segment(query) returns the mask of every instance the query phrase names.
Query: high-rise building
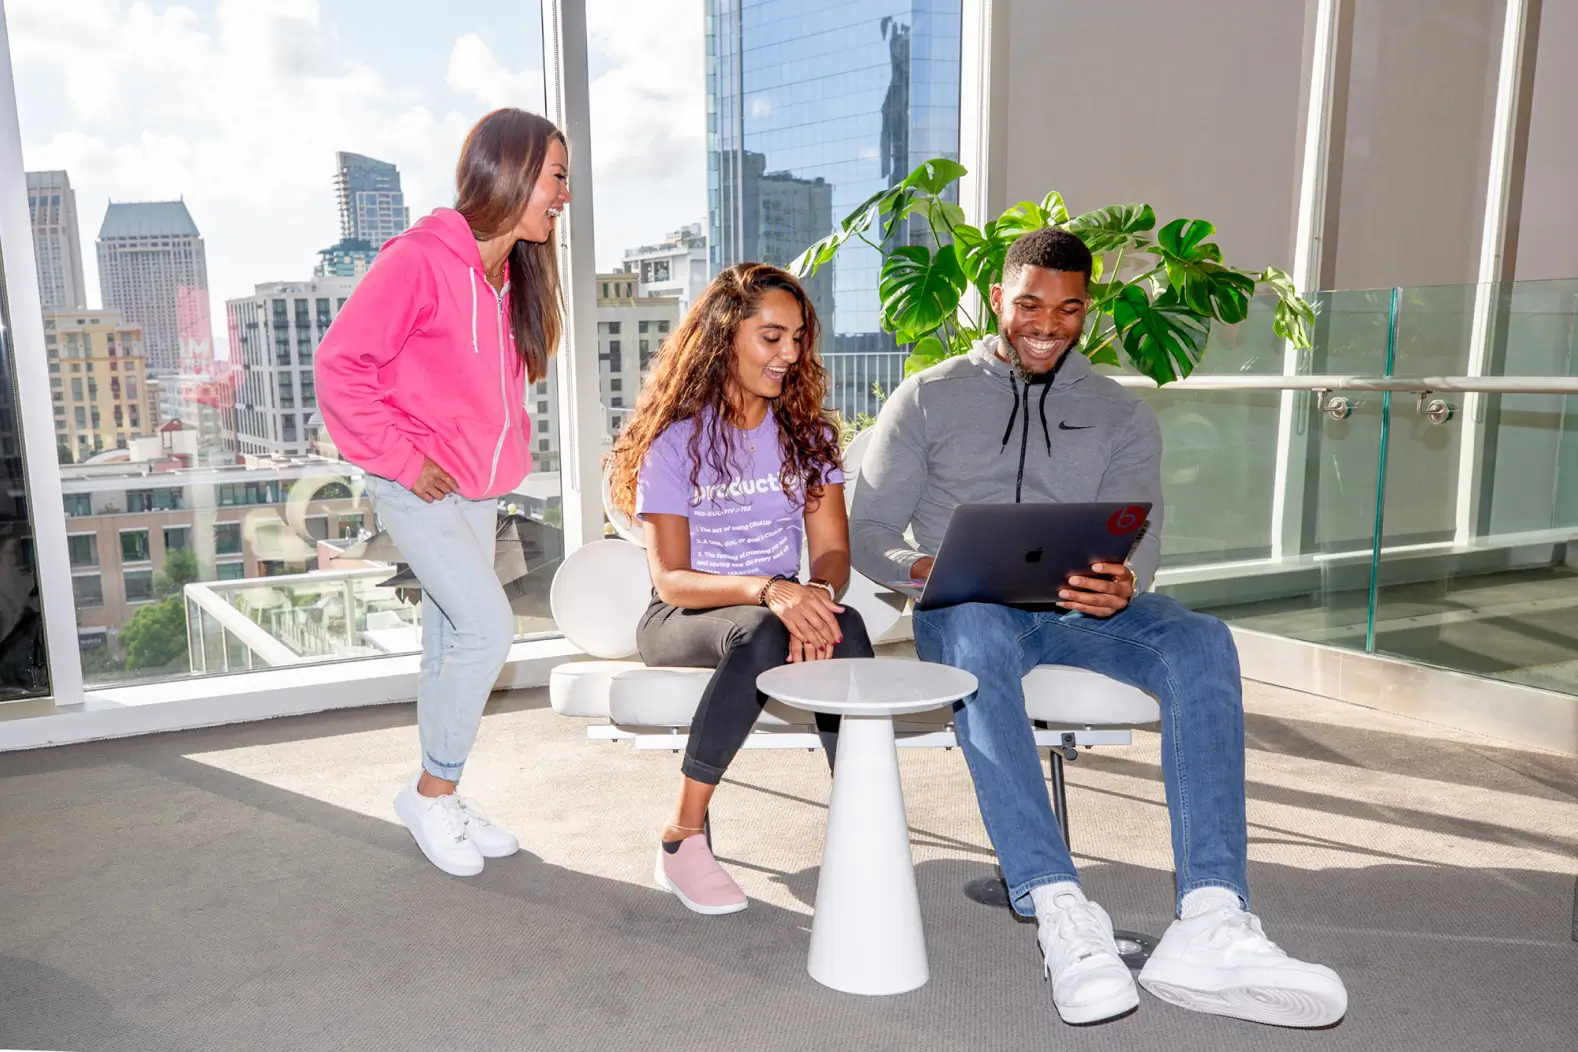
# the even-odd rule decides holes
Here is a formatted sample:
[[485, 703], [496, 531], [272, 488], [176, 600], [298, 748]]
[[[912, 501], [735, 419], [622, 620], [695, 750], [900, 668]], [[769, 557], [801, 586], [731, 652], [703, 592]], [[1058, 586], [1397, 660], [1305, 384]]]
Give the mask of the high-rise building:
[[96, 242], [103, 308], [119, 311], [125, 320], [142, 328], [147, 369], [154, 375], [209, 373], [213, 359], [205, 246], [199, 231], [183, 201], [110, 203]]
[[66, 171], [26, 172], [26, 184], [42, 307], [44, 311], [82, 309], [86, 307], [86, 291], [75, 195]]
[[314, 277], [334, 277], [359, 278], [369, 269], [378, 251], [378, 247], [370, 242], [351, 238], [346, 238], [319, 252], [319, 261], [313, 270]]
[[[604, 422], [603, 440], [605, 450], [627, 421], [659, 348], [678, 325], [682, 313], [678, 296], [639, 295], [639, 276], [633, 272], [615, 272], [596, 275], [596, 305], [599, 371], [599, 399]], [[558, 446], [557, 372], [551, 371], [548, 377], [527, 389], [527, 408], [532, 420], [534, 472], [554, 472], [560, 469]]]
[[624, 254], [624, 269], [638, 277], [637, 295], [641, 297], [654, 296], [678, 297], [681, 315], [700, 294], [711, 278], [705, 224], [698, 221], [669, 234], [660, 242], [627, 250]]
[[[959, 156], [960, 0], [706, 0], [706, 30], [709, 137], [709, 246], [713, 270], [744, 259], [787, 263], [870, 196], [899, 180], [926, 158]], [[845, 414], [876, 410], [868, 380], [886, 376], [900, 356], [891, 337], [881, 331], [878, 287], [882, 255], [875, 249], [854, 241], [844, 246], [824, 286], [814, 278], [809, 289], [824, 326], [823, 354], [861, 353], [863, 360], [839, 371], [849, 379], [832, 393], [831, 404]]]
[[353, 277], [321, 277], [303, 282], [276, 282], [256, 286], [252, 296], [226, 301], [232, 362], [242, 369], [236, 399], [236, 444], [241, 454], [293, 456], [313, 452], [313, 423], [317, 410], [313, 368], [315, 351], [332, 321], [359, 281]]
[[405, 204], [399, 172], [395, 165], [354, 153], [337, 152], [335, 184], [342, 238], [368, 242], [376, 249], [409, 226], [409, 212]]
[[44, 312], [43, 327], [53, 401], [56, 436], [62, 462], [82, 462], [108, 449], [126, 449], [130, 441], [152, 434], [158, 422], [149, 418], [141, 330], [112, 310], [98, 311]]

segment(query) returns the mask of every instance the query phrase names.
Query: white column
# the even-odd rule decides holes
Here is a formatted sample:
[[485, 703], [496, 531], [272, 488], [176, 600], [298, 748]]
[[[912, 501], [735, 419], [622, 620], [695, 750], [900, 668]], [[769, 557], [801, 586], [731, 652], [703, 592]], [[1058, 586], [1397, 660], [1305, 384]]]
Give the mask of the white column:
[[960, 183], [960, 202], [969, 223], [979, 226], [1005, 208], [1006, 140], [1004, 129], [1006, 118], [1007, 47], [1003, 23], [1008, 18], [1004, 0], [964, 0], [962, 11], [960, 110], [960, 162], [969, 171]]
[[[964, 0], [962, 7], [960, 111], [960, 162], [968, 171], [960, 183], [960, 204], [969, 223], [978, 227], [1001, 213], [1006, 204], [1006, 90], [1008, 75], [1006, 23], [1009, 15], [1006, 0]], [[982, 306], [974, 289], [967, 290], [961, 307], [978, 317]]]
[[[1322, 269], [1333, 119], [1333, 102], [1338, 88], [1339, 54], [1343, 43], [1341, 34], [1342, 0], [1314, 0], [1306, 110], [1303, 116], [1303, 138], [1292, 275], [1297, 291], [1308, 296], [1317, 290]], [[1271, 558], [1280, 559], [1300, 554], [1305, 512], [1303, 497], [1306, 481], [1310, 393], [1286, 391], [1281, 394], [1272, 503]], [[1289, 342], [1284, 347], [1283, 374], [1297, 374], [1301, 352]]]
[[13, 353], [17, 417], [22, 445], [39, 593], [43, 611], [52, 692], [56, 705], [79, 704], [84, 695], [59, 467], [41, 310], [21, 149], [19, 123], [4, 6], [0, 1], [0, 152], [0, 252], [6, 269], [5, 283], [11, 327], [7, 335]]
[[[1506, 258], [1509, 230], [1517, 220], [1511, 213], [1515, 186], [1521, 182], [1522, 154], [1518, 145], [1527, 131], [1521, 118], [1526, 65], [1534, 60], [1536, 42], [1529, 39], [1530, 5], [1539, 0], [1507, 0], [1490, 152], [1480, 254], [1470, 334], [1471, 344], [1464, 375], [1482, 377], [1487, 369], [1498, 324], [1499, 285], [1510, 277], [1512, 260]], [[1473, 541], [1485, 473], [1495, 466], [1484, 463], [1488, 441], [1484, 420], [1487, 396], [1481, 393], [1466, 393], [1458, 419], [1461, 429], [1454, 540], [1459, 545]]]
[[544, 67], [548, 116], [565, 134], [569, 142], [572, 199], [558, 223], [560, 269], [567, 314], [558, 361], [558, 404], [564, 546], [566, 554], [603, 536], [600, 447], [605, 425], [600, 411], [593, 222], [593, 195], [585, 0], [545, 0], [542, 6]]

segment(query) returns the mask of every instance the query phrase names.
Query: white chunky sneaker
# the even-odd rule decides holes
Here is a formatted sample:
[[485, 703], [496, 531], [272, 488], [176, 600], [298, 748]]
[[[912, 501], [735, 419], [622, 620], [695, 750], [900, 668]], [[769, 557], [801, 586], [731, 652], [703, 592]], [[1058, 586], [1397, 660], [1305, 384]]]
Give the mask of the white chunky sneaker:
[[1291, 958], [1264, 934], [1259, 917], [1238, 907], [1235, 895], [1231, 904], [1219, 903], [1199, 914], [1172, 922], [1140, 974], [1138, 982], [1157, 998], [1194, 1011], [1229, 1016], [1271, 1025], [1305, 1028], [1333, 1025], [1345, 1015], [1348, 997], [1341, 978], [1328, 967]]
[[443, 872], [456, 876], [468, 876], [480, 873], [484, 865], [483, 856], [468, 834], [467, 817], [456, 796], [450, 795], [428, 798], [415, 791], [419, 776], [397, 794], [394, 803], [396, 814], [406, 826], [425, 856]]
[[511, 856], [519, 850], [519, 842], [515, 835], [491, 822], [483, 813], [475, 800], [465, 797], [457, 797], [458, 803], [466, 818], [467, 835], [483, 857], [490, 859]]
[[1045, 958], [1045, 973], [1052, 981], [1054, 1003], [1062, 1019], [1069, 1024], [1086, 1024], [1111, 1019], [1137, 1007], [1138, 995], [1132, 975], [1117, 952], [1110, 918], [1102, 907], [1087, 900], [1081, 892], [1070, 890], [1056, 894], [1049, 909], [1039, 911], [1038, 941]]

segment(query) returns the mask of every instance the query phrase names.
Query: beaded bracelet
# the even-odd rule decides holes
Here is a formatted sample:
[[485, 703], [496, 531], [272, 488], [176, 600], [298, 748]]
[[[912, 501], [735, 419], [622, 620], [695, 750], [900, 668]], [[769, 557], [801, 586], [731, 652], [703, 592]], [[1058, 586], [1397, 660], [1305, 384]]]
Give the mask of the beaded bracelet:
[[765, 607], [768, 605], [767, 600], [768, 591], [773, 583], [784, 580], [791, 580], [790, 576], [779, 573], [772, 576], [764, 585], [759, 594], [758, 602], [760, 606]]

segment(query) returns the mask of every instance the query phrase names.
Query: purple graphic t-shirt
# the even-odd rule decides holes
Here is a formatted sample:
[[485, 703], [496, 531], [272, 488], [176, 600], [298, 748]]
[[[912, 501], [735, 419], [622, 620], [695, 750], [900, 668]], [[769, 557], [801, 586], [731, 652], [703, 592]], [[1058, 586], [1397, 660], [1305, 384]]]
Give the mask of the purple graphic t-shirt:
[[[776, 420], [771, 414], [753, 431], [728, 430], [735, 444], [728, 478], [720, 477], [704, 455], [695, 486], [691, 484], [692, 464], [689, 443], [697, 425], [695, 417], [670, 425], [655, 439], [637, 475], [636, 514], [676, 514], [689, 518], [690, 563], [693, 570], [723, 575], [795, 575], [800, 567], [804, 524], [803, 494], [798, 481], [790, 479], [787, 493], [782, 476], [782, 457]], [[824, 474], [824, 484], [843, 483], [843, 473], [835, 468]]]

